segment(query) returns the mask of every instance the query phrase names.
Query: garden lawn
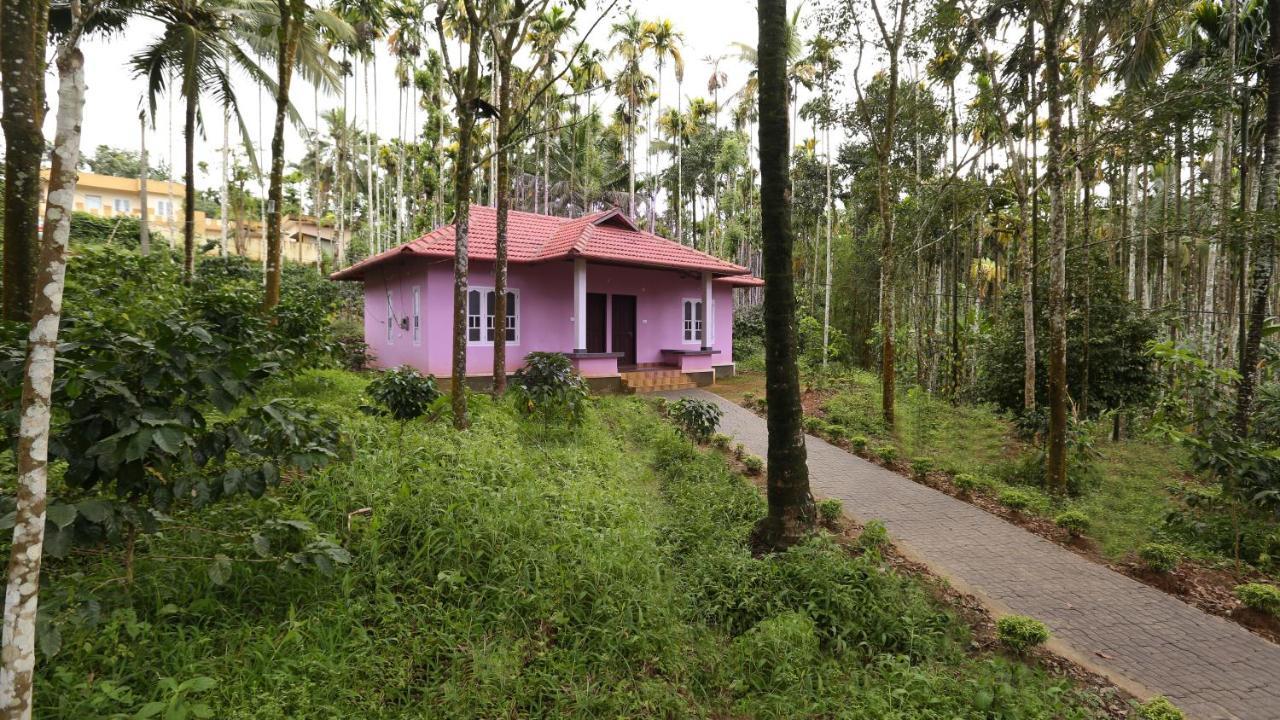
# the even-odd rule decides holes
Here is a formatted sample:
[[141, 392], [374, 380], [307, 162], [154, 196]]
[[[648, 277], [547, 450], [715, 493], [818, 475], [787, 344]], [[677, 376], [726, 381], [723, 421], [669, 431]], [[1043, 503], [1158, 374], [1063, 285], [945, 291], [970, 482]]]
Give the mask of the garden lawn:
[[[876, 374], [857, 370], [844, 370], [826, 376], [816, 373], [806, 375], [804, 384], [813, 401], [807, 403], [820, 423], [810, 428], [843, 439], [864, 436], [871, 454], [886, 445], [896, 447], [898, 460], [907, 463], [924, 457], [936, 469], [956, 474], [967, 473], [979, 477], [993, 496], [1008, 487], [1017, 487], [1032, 496], [1031, 511], [1050, 518], [1067, 509], [1080, 509], [1092, 521], [1088, 535], [1096, 540], [1104, 555], [1112, 559], [1122, 558], [1156, 537], [1167, 514], [1178, 506], [1169, 489], [1187, 479], [1185, 450], [1156, 439], [1128, 438], [1112, 444], [1104, 422], [1091, 430], [1101, 477], [1097, 485], [1076, 498], [1059, 501], [1039, 491], [1025, 476], [1037, 450], [1018, 439], [1010, 422], [989, 406], [954, 404], [911, 387], [897, 397], [897, 424], [893, 432], [888, 431], [882, 417], [880, 383]], [[761, 375], [746, 374], [711, 388], [738, 403], [746, 396], [764, 397]]]
[[[474, 426], [464, 433], [423, 419], [400, 424], [358, 411], [367, 375], [310, 370], [266, 393], [304, 399], [341, 420], [355, 450], [324, 470], [290, 479], [266, 498], [174, 514], [161, 533], [139, 539], [132, 583], [125, 583], [118, 547], [47, 563], [42, 603], [61, 640], [38, 664], [36, 699], [40, 718], [134, 717], [149, 701], [215, 718], [813, 717], [834, 718], [1090, 718], [1096, 699], [1015, 660], [968, 653], [967, 630], [915, 582], [888, 569], [874, 553], [856, 558], [820, 537], [779, 557], [752, 558], [745, 543], [751, 527], [765, 510], [760, 495], [719, 456], [681, 439], [648, 405], [634, 398], [598, 398], [579, 428], [546, 430], [518, 416], [509, 403], [473, 395]], [[351, 562], [325, 574], [255, 562], [251, 542], [225, 530], [280, 517], [310, 521], [351, 552]]]

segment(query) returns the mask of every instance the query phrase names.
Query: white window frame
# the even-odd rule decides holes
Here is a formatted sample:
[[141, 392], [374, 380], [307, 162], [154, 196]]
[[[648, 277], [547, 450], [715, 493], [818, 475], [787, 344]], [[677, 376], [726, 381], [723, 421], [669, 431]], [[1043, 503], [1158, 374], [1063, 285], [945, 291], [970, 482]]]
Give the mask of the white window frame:
[[[700, 310], [703, 300], [699, 298], [683, 298], [681, 305], [681, 324], [682, 344], [689, 345], [697, 345], [701, 346], [704, 328], [704, 322]], [[693, 304], [691, 321], [685, 321], [685, 309], [688, 304]], [[692, 339], [689, 338], [692, 332]]]
[[[495, 320], [493, 316], [488, 314], [488, 294], [496, 292], [493, 286], [469, 286], [467, 297], [467, 346], [493, 346], [493, 339], [487, 339], [490, 332], [495, 330]], [[508, 287], [507, 292], [515, 298], [515, 311], [513, 315], [513, 339], [507, 340], [506, 346], [518, 346], [520, 342], [520, 322], [522, 307], [522, 303], [519, 289]], [[479, 293], [479, 314], [471, 313], [471, 296], [472, 292]], [[480, 340], [471, 340], [471, 329], [478, 329]]]
[[389, 287], [386, 291], [386, 341], [388, 345], [394, 345], [394, 311], [393, 292]]
[[707, 346], [710, 347], [714, 346], [716, 339], [716, 328], [717, 324], [714, 319], [716, 305], [713, 297], [710, 302], [709, 308], [706, 314], [706, 321], [710, 326], [707, 335], [708, 339]]
[[114, 198], [112, 204], [113, 212], [127, 214], [131, 212], [132, 206], [131, 201], [126, 198]]
[[160, 217], [167, 218], [171, 218], [173, 214], [172, 202], [162, 199], [157, 201], [156, 205], [157, 213]]
[[86, 211], [103, 211], [103, 199], [101, 195], [93, 194], [86, 194], [84, 197], [84, 203]]
[[413, 346], [419, 346], [421, 342], [421, 287], [415, 284], [412, 288], [412, 314], [411, 318], [412, 342]]

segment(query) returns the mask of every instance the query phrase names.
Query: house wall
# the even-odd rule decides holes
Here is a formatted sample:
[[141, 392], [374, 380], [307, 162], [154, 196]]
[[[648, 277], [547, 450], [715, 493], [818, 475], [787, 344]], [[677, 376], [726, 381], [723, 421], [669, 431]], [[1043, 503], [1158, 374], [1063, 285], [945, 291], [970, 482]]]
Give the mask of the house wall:
[[[407, 364], [439, 377], [451, 376], [453, 288], [452, 261], [408, 257], [370, 269], [365, 278], [365, 338], [376, 357], [375, 366], [387, 368]], [[663, 363], [662, 349], [694, 349], [700, 344], [683, 344], [682, 299], [702, 297], [701, 279], [697, 274], [587, 263], [587, 292], [636, 296], [637, 363]], [[575, 348], [572, 262], [561, 261], [535, 265], [510, 265], [508, 286], [520, 294], [518, 343], [507, 343], [507, 370], [512, 373], [524, 364], [524, 356], [533, 351], [572, 352]], [[713, 287], [715, 326], [712, 347], [720, 352], [706, 364], [723, 365], [732, 363], [732, 287], [716, 283]], [[390, 288], [396, 319], [411, 317], [413, 286], [420, 286], [422, 335], [418, 346], [412, 343], [412, 330], [395, 326], [391, 343], [386, 340], [386, 293]], [[467, 375], [484, 375], [492, 373], [492, 346], [474, 345], [468, 347]], [[470, 268], [469, 282], [472, 287], [493, 287], [491, 262], [473, 262]], [[609, 298], [607, 341], [612, 342], [612, 302]]]

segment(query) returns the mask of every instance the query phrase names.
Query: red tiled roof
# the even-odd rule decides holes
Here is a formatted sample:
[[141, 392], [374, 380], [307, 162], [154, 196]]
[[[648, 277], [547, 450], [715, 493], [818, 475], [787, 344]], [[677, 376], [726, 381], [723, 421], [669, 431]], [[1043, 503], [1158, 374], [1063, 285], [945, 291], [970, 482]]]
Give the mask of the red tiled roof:
[[[609, 210], [575, 218], [563, 218], [516, 211], [510, 211], [508, 223], [508, 262], [523, 264], [578, 257], [606, 263], [702, 271], [724, 276], [749, 274], [747, 269], [637, 228], [627, 217], [617, 210]], [[370, 257], [330, 276], [333, 280], [362, 280], [366, 270], [396, 257], [411, 256], [438, 258], [453, 258], [455, 241], [454, 224], [438, 228], [412, 241]], [[492, 207], [471, 205], [469, 221], [468, 256], [470, 260], [494, 260], [496, 256], [496, 211]]]
[[736, 287], [761, 287], [765, 285], [764, 279], [748, 275], [737, 275], [718, 278], [714, 281]]

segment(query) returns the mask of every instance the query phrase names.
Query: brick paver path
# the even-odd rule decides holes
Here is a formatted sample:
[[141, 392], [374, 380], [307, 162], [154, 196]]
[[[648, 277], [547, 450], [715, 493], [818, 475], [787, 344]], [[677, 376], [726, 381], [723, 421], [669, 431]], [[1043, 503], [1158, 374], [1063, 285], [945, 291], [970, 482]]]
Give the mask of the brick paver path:
[[[1280, 720], [1280, 647], [1220, 618], [1205, 613], [1170, 596], [1088, 560], [967, 503], [907, 479], [809, 435], [807, 441], [811, 484], [816, 495], [839, 498], [859, 520], [882, 519], [897, 544], [958, 586], [1014, 611], [1041, 619], [1052, 628], [1055, 637], [1092, 662], [1171, 699], [1194, 719]], [[720, 431], [733, 436], [755, 454], [766, 457], [767, 432], [764, 420], [732, 402], [702, 390], [670, 392], [711, 400], [725, 410]]]

